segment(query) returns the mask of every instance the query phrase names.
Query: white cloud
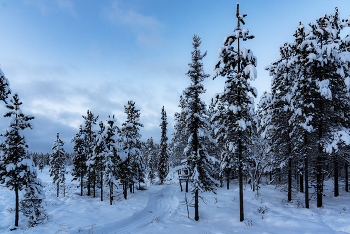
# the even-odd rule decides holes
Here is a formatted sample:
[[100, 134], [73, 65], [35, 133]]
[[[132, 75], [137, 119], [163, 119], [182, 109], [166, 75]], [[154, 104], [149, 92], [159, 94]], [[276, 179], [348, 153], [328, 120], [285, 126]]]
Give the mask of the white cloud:
[[105, 8], [104, 14], [107, 19], [116, 25], [129, 27], [136, 36], [138, 43], [148, 46], [153, 46], [161, 43], [162, 39], [161, 34], [161, 30], [163, 26], [159, 20], [155, 16], [144, 15], [140, 13], [130, 9], [123, 9], [123, 8], [118, 0], [116, 0], [111, 3], [111, 7]]

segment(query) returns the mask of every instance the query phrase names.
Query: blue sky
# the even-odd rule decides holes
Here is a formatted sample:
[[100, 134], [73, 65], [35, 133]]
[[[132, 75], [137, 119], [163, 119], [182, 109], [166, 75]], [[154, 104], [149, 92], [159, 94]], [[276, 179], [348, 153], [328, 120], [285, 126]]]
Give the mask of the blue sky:
[[[144, 140], [152, 136], [157, 143], [160, 138], [160, 114], [163, 104], [168, 115], [169, 129], [168, 137], [172, 133], [173, 117], [178, 108], [179, 98], [183, 89], [189, 85], [189, 78], [185, 75], [191, 58], [192, 38], [195, 33], [202, 38], [201, 50], [209, 53], [203, 60], [205, 71], [210, 75], [217, 59], [217, 52], [222, 45], [224, 37], [230, 34], [237, 23], [235, 16], [237, 2], [229, 0], [212, 1], [206, 0], [179, 0], [175, 1], [155, 0], [16, 0], [0, 0], [0, 60], [1, 68], [9, 80], [13, 92], [17, 92], [23, 103], [22, 109], [25, 114], [31, 114], [37, 118], [33, 121], [35, 128], [25, 132], [31, 151], [50, 152], [57, 131], [66, 143], [66, 151], [73, 152], [70, 140], [83, 122], [82, 115], [89, 109], [103, 121], [110, 115], [116, 115], [119, 125], [125, 120], [124, 107], [128, 100], [134, 100], [141, 111], [141, 121], [145, 126], [141, 131]], [[293, 40], [293, 34], [300, 20], [305, 25], [322, 15], [332, 13], [337, 5], [342, 19], [350, 16], [350, 2], [337, 0], [299, 1], [246, 0], [240, 2], [240, 13], [249, 15], [245, 18], [246, 26], [256, 38], [242, 45], [252, 50], [258, 61], [258, 79], [251, 84], [257, 88], [260, 95], [270, 87], [270, 78], [264, 67], [277, 59], [279, 54], [279, 46], [285, 42]], [[224, 78], [218, 78], [214, 81], [209, 78], [204, 83], [207, 92], [202, 98], [209, 104], [210, 99], [223, 90]], [[4, 128], [9, 120], [1, 116], [0, 128]], [[0, 113], [6, 112], [2, 104]]]

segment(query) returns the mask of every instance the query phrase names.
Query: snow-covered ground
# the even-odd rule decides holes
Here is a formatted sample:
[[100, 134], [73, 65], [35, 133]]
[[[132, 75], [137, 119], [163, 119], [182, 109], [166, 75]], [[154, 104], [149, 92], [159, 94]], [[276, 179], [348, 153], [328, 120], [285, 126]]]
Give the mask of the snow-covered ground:
[[260, 197], [253, 192], [248, 185], [244, 193], [245, 222], [239, 222], [238, 188], [236, 184], [231, 184], [231, 189], [219, 188], [217, 194], [203, 193], [205, 204], [200, 200], [199, 214], [200, 219], [197, 223], [194, 219], [194, 208], [190, 206], [190, 218], [187, 217], [187, 209], [184, 203], [185, 192], [180, 192], [180, 187], [174, 183], [163, 185], [148, 186], [146, 190], [137, 190], [132, 194], [128, 194], [128, 200], [124, 200], [121, 193], [115, 198], [113, 206], [109, 205], [109, 201], [106, 193], [103, 203], [99, 197], [95, 198], [85, 196], [81, 197], [79, 193], [80, 189], [77, 182], [68, 183], [66, 197], [56, 197], [56, 187], [51, 184], [48, 167], [38, 174], [46, 185], [46, 209], [50, 216], [49, 221], [42, 225], [27, 229], [24, 215], [20, 214], [20, 229], [10, 232], [8, 227], [14, 224], [14, 192], [0, 186], [0, 233], [93, 233], [97, 234], [126, 233], [198, 233], [202, 234], [217, 233], [350, 233], [350, 194], [340, 190], [340, 196], [336, 198], [332, 196], [332, 180], [326, 181], [325, 185], [324, 208], [316, 208], [315, 199], [310, 200], [310, 209], [303, 208], [303, 194], [294, 194], [292, 203], [286, 201], [286, 193], [272, 185], [264, 185], [260, 190]]

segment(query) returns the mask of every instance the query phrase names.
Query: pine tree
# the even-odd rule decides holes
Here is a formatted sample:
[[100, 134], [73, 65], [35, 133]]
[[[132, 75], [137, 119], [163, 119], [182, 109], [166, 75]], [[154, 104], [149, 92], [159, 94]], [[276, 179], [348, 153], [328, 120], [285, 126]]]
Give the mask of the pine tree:
[[135, 108], [135, 102], [131, 101], [128, 101], [128, 105], [124, 106], [127, 116], [127, 120], [122, 125], [120, 133], [120, 141], [121, 149], [123, 152], [121, 155], [123, 161], [120, 165], [119, 171], [122, 173], [121, 178], [124, 184], [124, 198], [127, 199], [127, 189], [130, 185], [130, 191], [135, 182], [143, 182], [144, 176], [144, 170], [145, 168], [143, 160], [143, 155], [141, 149], [142, 146], [140, 141], [141, 135], [139, 132], [140, 128], [144, 126], [139, 122], [140, 116], [140, 111]]
[[166, 178], [168, 171], [168, 158], [169, 158], [167, 150], [167, 141], [168, 139], [166, 135], [167, 131], [167, 119], [166, 112], [164, 109], [164, 105], [161, 112], [161, 119], [162, 121], [160, 125], [161, 129], [160, 151], [159, 154], [158, 159], [159, 157], [158, 166], [158, 176], [160, 180], [160, 184], [163, 184], [165, 178]]
[[39, 224], [43, 223], [48, 218], [48, 214], [43, 206], [43, 202], [45, 198], [45, 193], [43, 189], [43, 184], [41, 180], [37, 176], [37, 172], [35, 168], [33, 163], [29, 166], [30, 170], [28, 181], [25, 191], [24, 197], [20, 203], [20, 208], [23, 213], [29, 220], [29, 225], [32, 227]]
[[[87, 162], [86, 161], [87, 171], [87, 181], [88, 195], [89, 197], [91, 193], [90, 188], [91, 190], [91, 183], [94, 183], [96, 178], [95, 179], [95, 174], [94, 165], [92, 161], [89, 160], [92, 159], [93, 155], [94, 141], [95, 137], [95, 133], [93, 130], [94, 124], [95, 126], [98, 119], [98, 115], [96, 118], [94, 115], [91, 111], [88, 110], [86, 116], [82, 116], [85, 121], [83, 129], [83, 137], [84, 145], [85, 147], [84, 152]], [[95, 186], [94, 188], [93, 187], [95, 193]]]
[[144, 153], [145, 158], [147, 158], [147, 176], [150, 181], [151, 184], [153, 184], [153, 180], [155, 179], [156, 175], [156, 171], [158, 163], [157, 162], [157, 158], [156, 149], [153, 140], [152, 136], [151, 138], [150, 138], [146, 141]]
[[9, 87], [9, 82], [7, 78], [5, 76], [1, 69], [0, 70], [0, 100], [4, 101], [7, 104], [6, 98], [7, 100], [8, 96], [11, 92], [10, 88]]
[[13, 97], [6, 106], [10, 110], [3, 117], [10, 117], [11, 119], [8, 126], [2, 136], [6, 138], [2, 143], [2, 149], [3, 153], [0, 159], [0, 182], [8, 188], [15, 191], [16, 210], [15, 211], [15, 226], [18, 227], [19, 215], [19, 191], [26, 187], [28, 184], [30, 169], [32, 165], [32, 160], [26, 158], [26, 150], [28, 147], [26, 143], [25, 138], [22, 133], [22, 130], [33, 127], [29, 121], [35, 118], [32, 116], [27, 116], [23, 114], [20, 108], [22, 104], [19, 100], [18, 94], [14, 94]]
[[85, 176], [87, 170], [85, 148], [83, 134], [83, 129], [81, 125], [80, 124], [79, 131], [72, 139], [71, 142], [74, 143], [73, 149], [75, 153], [74, 157], [73, 158], [73, 164], [74, 166], [72, 172], [73, 180], [77, 180], [80, 179], [80, 183], [81, 191], [80, 195], [83, 196], [83, 188], [84, 174]]
[[[240, 38], [244, 41], [254, 38], [254, 36], [249, 36], [249, 29], [240, 29], [240, 23], [244, 23], [243, 19], [246, 15], [239, 15], [239, 6], [237, 3], [237, 11], [236, 15], [238, 19], [238, 23], [236, 28], [234, 28], [234, 34], [225, 38], [223, 47], [219, 51], [219, 61], [216, 63], [213, 78], [220, 76], [226, 77], [224, 92], [216, 97], [227, 106], [223, 113], [215, 117], [219, 125], [216, 130], [218, 142], [223, 141], [226, 153], [222, 159], [222, 168], [235, 157], [237, 157], [238, 162], [240, 209], [240, 221], [244, 221], [243, 202], [243, 166], [244, 156], [248, 147], [252, 142], [250, 134], [253, 131], [252, 124], [254, 113], [254, 101], [253, 97], [257, 97], [257, 90], [250, 85], [248, 80], [256, 80], [256, 58], [251, 50], [240, 47]], [[233, 45], [234, 41], [238, 43], [238, 47], [236, 51]]]
[[112, 205], [113, 197], [113, 186], [117, 177], [118, 178], [121, 173], [122, 172], [118, 171], [118, 166], [121, 162], [121, 160], [118, 154], [119, 148], [118, 150], [117, 144], [116, 135], [119, 130], [116, 124], [116, 120], [113, 115], [112, 117], [109, 116], [108, 120], [107, 118], [107, 122], [106, 129], [104, 135], [105, 148], [104, 173], [104, 180], [106, 184], [108, 184], [110, 191], [110, 205]]
[[200, 38], [196, 35], [194, 35], [192, 44], [194, 49], [191, 53], [192, 55], [192, 60], [188, 67], [190, 67], [187, 73], [191, 80], [191, 84], [184, 92], [186, 96], [187, 103], [187, 107], [185, 131], [186, 135], [188, 135], [188, 142], [184, 152], [187, 157], [187, 164], [191, 173], [192, 187], [191, 191], [194, 195], [195, 199], [195, 220], [199, 221], [199, 192], [205, 192], [209, 191], [215, 193], [216, 185], [212, 176], [213, 170], [212, 162], [208, 153], [210, 134], [208, 130], [210, 125], [205, 116], [207, 114], [205, 102], [201, 101], [199, 95], [205, 92], [202, 82], [210, 75], [204, 74], [203, 65], [201, 61], [206, 55], [206, 51], [203, 55], [198, 48], [200, 46], [201, 42]]
[[55, 140], [52, 148], [53, 152], [51, 155], [50, 160], [50, 177], [53, 177], [53, 183], [56, 183], [57, 187], [57, 197], [59, 197], [59, 192], [60, 182], [64, 187], [65, 185], [65, 176], [66, 172], [65, 165], [65, 152], [63, 148], [64, 144], [64, 142], [60, 139], [59, 138], [59, 133], [57, 133], [57, 139]]
[[105, 127], [102, 121], [99, 124], [100, 128], [98, 132], [96, 134], [92, 158], [90, 158], [88, 163], [93, 167], [95, 177], [94, 182], [94, 198], [95, 196], [95, 184], [97, 179], [99, 179], [100, 183], [101, 193], [101, 201], [103, 201], [103, 178], [104, 164], [106, 149], [104, 137], [105, 133]]

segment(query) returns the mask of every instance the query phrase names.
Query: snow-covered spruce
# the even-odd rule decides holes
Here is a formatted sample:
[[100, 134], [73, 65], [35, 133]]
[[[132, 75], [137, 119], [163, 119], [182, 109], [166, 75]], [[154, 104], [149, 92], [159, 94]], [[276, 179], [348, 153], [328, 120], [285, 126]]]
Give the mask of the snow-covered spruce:
[[5, 76], [1, 69], [0, 70], [0, 100], [5, 101], [3, 102], [7, 103], [6, 98], [7, 100], [8, 96], [11, 92], [9, 85], [10, 86], [8, 79]]
[[160, 125], [161, 129], [161, 134], [160, 149], [158, 159], [158, 176], [160, 180], [160, 183], [163, 184], [164, 180], [166, 177], [168, 173], [168, 159], [169, 157], [168, 152], [167, 141], [168, 139], [166, 134], [167, 132], [167, 119], [166, 112], [164, 109], [164, 105], [162, 108], [161, 115], [161, 119], [162, 121]]
[[[56, 183], [57, 187], [57, 197], [59, 197], [59, 192], [60, 184], [65, 188], [65, 176], [66, 172], [65, 157], [65, 152], [63, 146], [64, 146], [64, 142], [59, 138], [59, 133], [57, 133], [57, 139], [55, 140], [52, 148], [53, 152], [50, 156], [50, 163], [49, 161], [50, 167], [50, 176], [53, 177], [53, 183]], [[65, 194], [65, 189], [64, 191]]]
[[16, 203], [15, 212], [15, 227], [18, 227], [19, 215], [19, 191], [26, 187], [30, 181], [31, 177], [31, 173], [33, 173], [32, 160], [26, 157], [26, 149], [28, 148], [22, 131], [27, 128], [32, 128], [32, 125], [29, 121], [35, 118], [32, 116], [27, 116], [23, 114], [20, 108], [22, 104], [19, 99], [18, 94], [14, 94], [9, 104], [6, 105], [8, 112], [3, 116], [10, 118], [9, 124], [2, 135], [5, 139], [1, 144], [1, 150], [2, 152], [0, 160], [0, 182], [9, 189], [15, 191], [15, 199]]
[[[223, 44], [218, 53], [219, 59], [215, 65], [214, 73], [212, 74], [213, 80], [218, 76], [226, 77], [224, 92], [217, 95], [216, 99], [221, 101], [219, 102], [226, 107], [212, 117], [216, 124], [217, 128], [215, 130], [217, 141], [223, 143], [225, 151], [222, 153], [221, 164], [222, 171], [224, 171], [232, 161], [237, 160], [238, 164], [240, 199], [240, 221], [244, 221], [243, 202], [243, 177], [242, 173], [244, 158], [246, 154], [246, 150], [252, 142], [250, 134], [253, 130], [254, 112], [254, 99], [257, 95], [256, 89], [250, 85], [249, 80], [255, 80], [257, 76], [256, 68], [256, 58], [250, 49], [240, 48], [240, 42], [255, 38], [249, 34], [249, 30], [246, 28], [241, 29], [240, 22], [244, 23], [243, 19], [246, 15], [239, 15], [239, 6], [237, 3], [237, 11], [236, 15], [238, 19], [238, 23], [233, 34], [225, 38]], [[237, 49], [234, 48], [234, 42], [237, 42]]]
[[128, 101], [128, 105], [124, 106], [127, 116], [127, 120], [123, 123], [121, 128], [119, 142], [121, 150], [120, 155], [122, 162], [120, 165], [120, 178], [124, 185], [124, 198], [127, 199], [127, 190], [130, 185], [130, 191], [132, 191], [132, 187], [135, 183], [139, 183], [144, 182], [145, 172], [145, 164], [143, 159], [142, 146], [140, 139], [141, 138], [140, 129], [144, 125], [139, 122], [140, 116], [140, 110], [135, 109], [135, 102], [131, 101]]
[[157, 168], [158, 163], [157, 156], [157, 149], [153, 141], [153, 138], [151, 137], [146, 141], [144, 149], [144, 156], [147, 161], [147, 177], [150, 181], [151, 184], [153, 184], [153, 180], [155, 179], [156, 175]]
[[208, 153], [209, 149], [209, 144], [211, 137], [209, 130], [210, 128], [210, 124], [206, 118], [207, 112], [205, 103], [201, 101], [199, 95], [205, 92], [202, 82], [210, 75], [204, 74], [202, 59], [206, 56], [206, 52], [202, 55], [199, 49], [201, 42], [200, 38], [196, 35], [194, 35], [192, 44], [194, 49], [191, 53], [192, 55], [192, 60], [189, 64], [189, 69], [186, 75], [190, 76], [191, 84], [184, 91], [187, 109], [186, 107], [186, 118], [184, 132], [188, 137], [188, 141], [184, 153], [187, 157], [186, 162], [189, 168], [191, 176], [192, 186], [191, 192], [194, 194], [195, 200], [195, 220], [199, 221], [199, 213], [198, 209], [199, 203], [199, 193], [208, 191], [215, 192], [216, 184], [212, 176], [213, 168], [213, 163]]

